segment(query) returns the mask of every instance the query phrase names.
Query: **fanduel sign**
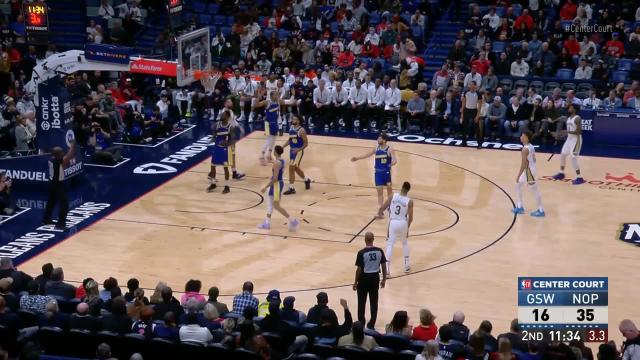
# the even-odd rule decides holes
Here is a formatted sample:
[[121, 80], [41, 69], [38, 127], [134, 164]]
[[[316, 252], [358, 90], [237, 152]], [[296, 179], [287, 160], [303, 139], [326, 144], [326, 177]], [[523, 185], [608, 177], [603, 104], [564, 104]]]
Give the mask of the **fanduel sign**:
[[73, 137], [71, 105], [67, 89], [64, 87], [59, 76], [56, 76], [38, 85], [38, 102], [39, 106], [36, 109], [36, 120], [38, 132], [38, 147], [46, 152], [54, 147], [59, 146], [67, 149]]
[[[0, 171], [5, 171], [7, 175], [14, 183], [22, 185], [38, 185], [45, 184], [49, 181], [48, 174], [48, 162], [51, 157], [50, 153], [49, 154], [37, 155], [20, 157], [6, 158], [0, 159]], [[83, 164], [82, 159], [83, 155], [81, 151], [76, 151], [75, 158], [71, 160], [69, 165], [63, 169], [65, 179], [71, 178], [83, 172]]]
[[134, 174], [148, 174], [152, 175], [174, 173], [178, 171], [177, 166], [183, 164], [184, 162], [206, 150], [207, 150], [213, 136], [209, 135], [202, 138], [196, 142], [183, 148], [180, 150], [164, 158], [157, 163], [147, 163], [136, 167], [133, 171]]

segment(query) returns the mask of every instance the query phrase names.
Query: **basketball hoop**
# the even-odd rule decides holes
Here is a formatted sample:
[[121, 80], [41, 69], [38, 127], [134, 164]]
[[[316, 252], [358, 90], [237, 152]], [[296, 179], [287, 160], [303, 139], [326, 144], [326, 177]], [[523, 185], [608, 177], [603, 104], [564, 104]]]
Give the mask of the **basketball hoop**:
[[193, 72], [193, 76], [196, 81], [200, 81], [206, 92], [213, 92], [218, 80], [222, 77], [222, 73], [220, 71], [208, 70], [197, 70]]

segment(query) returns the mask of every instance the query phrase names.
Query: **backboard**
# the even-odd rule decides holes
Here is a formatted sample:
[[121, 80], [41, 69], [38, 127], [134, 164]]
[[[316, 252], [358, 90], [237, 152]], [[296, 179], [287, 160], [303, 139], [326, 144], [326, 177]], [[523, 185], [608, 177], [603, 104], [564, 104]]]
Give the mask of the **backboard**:
[[210, 70], [212, 62], [211, 58], [210, 39], [210, 32], [208, 27], [205, 27], [183, 35], [177, 38], [177, 43], [178, 55], [177, 60], [178, 64], [177, 73], [177, 86], [186, 86], [197, 80], [194, 77], [194, 71]]

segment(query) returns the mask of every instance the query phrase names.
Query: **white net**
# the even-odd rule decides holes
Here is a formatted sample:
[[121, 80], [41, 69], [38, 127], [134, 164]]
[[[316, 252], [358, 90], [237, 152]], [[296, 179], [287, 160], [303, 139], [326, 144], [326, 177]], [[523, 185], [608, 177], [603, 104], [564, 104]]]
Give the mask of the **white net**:
[[218, 81], [222, 76], [222, 73], [218, 71], [203, 71], [200, 80], [201, 83], [207, 93], [212, 93], [215, 89], [215, 87]]

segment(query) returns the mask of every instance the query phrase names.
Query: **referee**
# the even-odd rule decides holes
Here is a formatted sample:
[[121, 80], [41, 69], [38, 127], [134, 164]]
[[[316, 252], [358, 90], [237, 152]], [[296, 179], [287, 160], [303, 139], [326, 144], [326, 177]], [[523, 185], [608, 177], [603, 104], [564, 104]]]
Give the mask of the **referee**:
[[59, 203], [59, 213], [58, 220], [55, 226], [56, 229], [65, 231], [66, 227], [66, 218], [69, 207], [68, 199], [65, 191], [64, 180], [64, 170], [75, 156], [75, 141], [72, 140], [70, 147], [66, 155], [61, 147], [53, 147], [50, 160], [48, 161], [49, 173], [49, 189], [47, 202], [43, 220], [43, 224], [52, 224], [52, 215], [54, 207]]
[[480, 111], [483, 105], [483, 98], [477, 90], [477, 85], [475, 81], [471, 81], [468, 86], [468, 90], [463, 94], [462, 99], [460, 123], [462, 125], [463, 139], [463, 146], [467, 147], [467, 140], [472, 133], [475, 133], [477, 141], [477, 148], [481, 149], [483, 140], [482, 135], [483, 130], [482, 128], [483, 124], [480, 120]]
[[[377, 247], [373, 246], [374, 236], [372, 232], [365, 233], [365, 242], [366, 246], [358, 252], [355, 264], [357, 266], [353, 288], [357, 292], [358, 304], [358, 321], [365, 324], [365, 309], [368, 295], [370, 299], [370, 304], [371, 318], [366, 327], [374, 330], [377, 317], [378, 305], [378, 294], [379, 288], [384, 288], [387, 276], [386, 269], [386, 258], [383, 250]], [[379, 274], [382, 270], [382, 281]]]

